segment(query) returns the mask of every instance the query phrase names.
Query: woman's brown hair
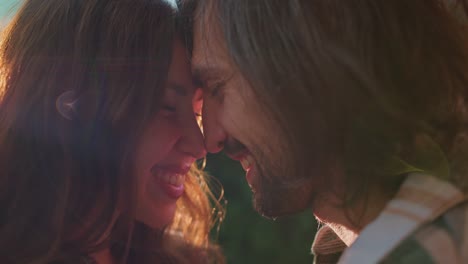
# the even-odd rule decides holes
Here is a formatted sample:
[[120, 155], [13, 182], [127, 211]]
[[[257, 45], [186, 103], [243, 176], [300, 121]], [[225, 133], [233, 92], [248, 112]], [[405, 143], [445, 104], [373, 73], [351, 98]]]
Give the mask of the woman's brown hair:
[[[287, 177], [308, 181], [313, 176], [320, 185], [318, 189], [330, 188], [329, 175], [333, 173], [339, 163], [346, 172], [346, 188], [345, 207], [366, 196], [370, 185], [385, 186], [394, 191], [410, 169], [416, 167], [445, 178], [468, 193], [467, 97], [468, 93], [468, 37], [465, 2], [438, 0], [355, 0], [351, 1], [335, 0], [199, 0], [197, 16], [213, 19], [201, 21], [217, 24], [226, 42], [227, 50], [234, 64], [250, 85], [268, 116], [278, 127], [279, 132], [287, 143], [283, 150], [289, 160]], [[437, 162], [430, 162], [437, 155]]]
[[[194, 249], [192, 255], [207, 259], [211, 253], [215, 261], [223, 259], [210, 240], [209, 233], [219, 215], [213, 215], [212, 207], [222, 210], [209, 189], [204, 175], [194, 167], [186, 183], [186, 192], [179, 202], [175, 218], [171, 226], [157, 232], [134, 224], [135, 184], [131, 176], [136, 141], [152, 117], [160, 107], [174, 42], [185, 40], [185, 27], [179, 18], [179, 14], [164, 1], [150, 0], [27, 0], [3, 33], [0, 54], [1, 91], [0, 116], [0, 263], [49, 263], [55, 261], [71, 262], [83, 255], [87, 255], [109, 245], [123, 261], [142, 263], [146, 261], [169, 263], [181, 261], [196, 262], [178, 248]], [[58, 112], [56, 102], [60, 95], [71, 91], [77, 100], [70, 121]], [[125, 204], [125, 213], [119, 213]]]

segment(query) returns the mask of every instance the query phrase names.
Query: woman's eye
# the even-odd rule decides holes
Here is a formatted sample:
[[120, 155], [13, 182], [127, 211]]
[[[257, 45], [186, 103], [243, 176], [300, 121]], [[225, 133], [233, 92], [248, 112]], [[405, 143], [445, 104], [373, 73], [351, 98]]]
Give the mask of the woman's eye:
[[176, 107], [168, 105], [164, 105], [163, 107], [163, 111], [164, 110], [168, 112], [175, 113], [177, 109], [176, 108]]

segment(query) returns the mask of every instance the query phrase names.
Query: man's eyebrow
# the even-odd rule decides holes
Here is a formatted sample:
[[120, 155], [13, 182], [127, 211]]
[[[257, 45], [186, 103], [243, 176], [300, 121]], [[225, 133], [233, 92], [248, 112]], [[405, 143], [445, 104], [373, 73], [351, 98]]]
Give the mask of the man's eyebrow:
[[222, 78], [223, 74], [223, 70], [217, 67], [203, 66], [194, 66], [192, 70], [192, 75], [193, 73], [194, 79], [198, 82], [202, 82], [213, 79]]
[[171, 82], [169, 82], [167, 87], [170, 89], [174, 90], [178, 95], [182, 96], [186, 96], [187, 94], [187, 89], [182, 85], [177, 83]]

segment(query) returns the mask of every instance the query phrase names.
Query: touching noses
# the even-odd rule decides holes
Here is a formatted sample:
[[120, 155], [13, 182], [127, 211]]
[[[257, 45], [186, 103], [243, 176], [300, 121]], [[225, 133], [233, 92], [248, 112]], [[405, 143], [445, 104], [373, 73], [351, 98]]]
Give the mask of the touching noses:
[[191, 156], [196, 159], [202, 158], [206, 156], [207, 152], [205, 148], [203, 136], [199, 126], [196, 119], [193, 114], [192, 117], [182, 122], [181, 127], [181, 137], [179, 140], [179, 146], [181, 151]]
[[217, 109], [213, 106], [206, 100], [203, 106], [203, 111], [202, 117], [203, 115], [202, 123], [203, 121], [203, 129], [205, 142], [205, 146], [206, 150], [210, 153], [217, 153], [221, 151], [224, 147], [224, 143], [227, 137], [227, 133], [223, 128], [218, 121], [217, 116]]

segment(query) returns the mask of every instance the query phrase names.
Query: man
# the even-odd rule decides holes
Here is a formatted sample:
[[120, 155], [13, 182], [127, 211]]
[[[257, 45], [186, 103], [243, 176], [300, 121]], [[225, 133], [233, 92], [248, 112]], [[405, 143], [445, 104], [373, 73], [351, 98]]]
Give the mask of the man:
[[266, 217], [276, 217], [311, 209], [318, 220], [325, 224], [318, 232], [312, 249], [318, 263], [375, 263], [465, 263], [468, 259], [468, 204], [465, 199], [468, 188], [468, 144], [466, 138], [468, 70], [467, 32], [462, 22], [449, 11], [453, 6], [437, 0], [357, 0], [353, 1], [331, 0], [199, 0], [195, 15], [193, 70], [204, 89], [203, 125], [207, 150], [215, 154], [223, 149], [232, 158], [240, 161], [246, 172], [246, 179], [252, 189], [255, 208]]

